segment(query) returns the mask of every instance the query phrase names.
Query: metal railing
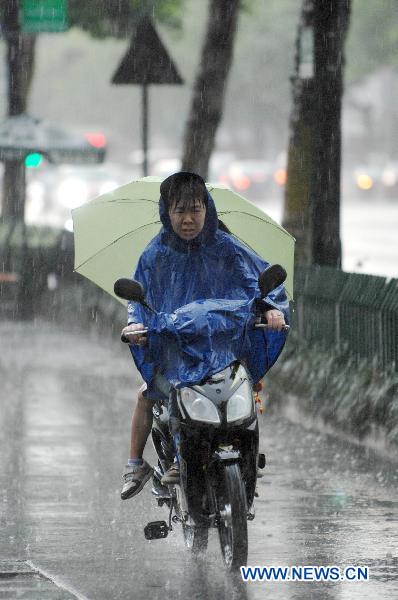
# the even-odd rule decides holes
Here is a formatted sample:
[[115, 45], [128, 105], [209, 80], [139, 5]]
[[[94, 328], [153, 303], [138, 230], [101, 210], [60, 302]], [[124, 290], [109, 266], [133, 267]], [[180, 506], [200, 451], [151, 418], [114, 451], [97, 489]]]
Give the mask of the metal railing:
[[330, 267], [314, 267], [297, 267], [295, 274], [295, 310], [293, 316], [294, 326], [299, 335], [308, 342], [316, 342], [326, 347], [345, 348], [360, 358], [366, 358], [383, 368], [392, 367], [398, 370], [398, 279], [389, 279], [377, 276], [344, 272]]

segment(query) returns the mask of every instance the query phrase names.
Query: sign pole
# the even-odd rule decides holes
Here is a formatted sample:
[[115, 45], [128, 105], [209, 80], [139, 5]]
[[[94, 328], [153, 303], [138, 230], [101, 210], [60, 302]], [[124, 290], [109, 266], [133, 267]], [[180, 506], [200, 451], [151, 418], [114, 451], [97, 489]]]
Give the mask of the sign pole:
[[144, 83], [142, 86], [142, 139], [143, 161], [143, 175], [145, 178], [148, 174], [148, 84]]
[[112, 83], [117, 85], [122, 84], [135, 84], [141, 86], [142, 121], [141, 125], [142, 147], [142, 166], [143, 176], [147, 176], [149, 163], [148, 156], [149, 105], [149, 84], [156, 84], [184, 84], [175, 65], [158, 35], [149, 16], [145, 15], [138, 21], [128, 49], [112, 77]]

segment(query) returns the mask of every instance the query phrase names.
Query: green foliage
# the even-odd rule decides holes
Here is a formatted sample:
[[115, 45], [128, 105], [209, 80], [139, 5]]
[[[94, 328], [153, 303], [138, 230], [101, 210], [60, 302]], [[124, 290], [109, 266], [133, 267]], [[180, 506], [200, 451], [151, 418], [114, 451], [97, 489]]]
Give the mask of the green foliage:
[[147, 5], [151, 4], [153, 8], [151, 11], [157, 21], [166, 25], [171, 28], [179, 31], [182, 27], [182, 12], [184, 0], [152, 0], [151, 2], [147, 2], [140, 0], [136, 0], [136, 3]]
[[372, 443], [372, 436], [376, 434], [383, 440], [387, 448], [394, 452], [398, 443], [398, 372], [392, 368], [384, 371], [365, 360], [360, 361], [347, 350], [332, 348], [327, 352], [321, 347], [298, 339], [297, 334], [292, 333], [282, 355], [268, 377], [272, 400], [270, 404], [288, 408], [290, 402], [294, 402], [295, 409], [304, 415], [333, 427], [338, 431], [363, 439], [369, 436]]
[[94, 37], [101, 38], [109, 36], [119, 38], [126, 37], [130, 35], [138, 18], [144, 14], [149, 14], [156, 20], [177, 29], [181, 26], [181, 11], [183, 0], [88, 0], [84, 2], [80, 0], [69, 0], [69, 16], [71, 26], [76, 26], [88, 32]]
[[240, 5], [241, 10], [243, 13], [252, 14], [255, 9], [256, 4], [256, 0], [241, 0]]

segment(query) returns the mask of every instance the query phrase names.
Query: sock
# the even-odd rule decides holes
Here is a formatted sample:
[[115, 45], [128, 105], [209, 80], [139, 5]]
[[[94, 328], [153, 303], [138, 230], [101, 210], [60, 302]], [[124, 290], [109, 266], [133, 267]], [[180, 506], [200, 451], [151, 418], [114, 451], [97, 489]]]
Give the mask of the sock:
[[141, 466], [143, 463], [143, 459], [141, 458], [137, 458], [133, 459], [129, 458], [128, 461], [128, 466]]
[[180, 433], [178, 432], [174, 434], [173, 438], [176, 455], [174, 461], [175, 463], [176, 461], [178, 465], [179, 464], [179, 460], [180, 442]]

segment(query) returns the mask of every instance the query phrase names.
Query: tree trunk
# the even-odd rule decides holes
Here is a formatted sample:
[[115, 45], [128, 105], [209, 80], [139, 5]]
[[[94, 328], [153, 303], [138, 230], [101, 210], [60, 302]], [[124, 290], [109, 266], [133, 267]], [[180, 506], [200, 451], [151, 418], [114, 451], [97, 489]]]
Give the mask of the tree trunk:
[[312, 33], [314, 4], [312, 0], [304, 0], [300, 17], [296, 41], [295, 72], [291, 79], [293, 106], [290, 118], [290, 132], [287, 161], [287, 177], [284, 208], [283, 225], [296, 239], [295, 252], [295, 265], [308, 265], [312, 263], [311, 209], [310, 198], [310, 182], [313, 169], [314, 143], [314, 84], [310, 64], [308, 73], [303, 72], [302, 39], [304, 30]]
[[340, 216], [341, 121], [343, 48], [349, 21], [350, 0], [303, 0], [303, 4], [298, 33], [295, 75], [292, 79], [293, 87], [293, 108], [290, 123], [291, 132], [289, 144], [287, 181], [283, 224], [297, 240], [295, 261], [297, 265], [317, 264], [341, 267]]
[[216, 132], [222, 117], [223, 103], [227, 79], [231, 64], [240, 4], [240, 0], [210, 0], [206, 37], [203, 45], [200, 65], [194, 86], [193, 95], [190, 112], [185, 131], [182, 165], [183, 169], [199, 173], [203, 178], [207, 179], [210, 156], [214, 148]]
[[[19, 23], [19, 0], [9, 0], [4, 10], [4, 28], [7, 44], [8, 97], [8, 116], [15, 116], [26, 112], [28, 95], [34, 69], [35, 35], [21, 33]], [[5, 161], [4, 167], [2, 221], [23, 221], [25, 206], [25, 166], [23, 160]]]
[[314, 145], [314, 168], [311, 181], [312, 213], [312, 247], [314, 264], [341, 267], [340, 214], [341, 129], [341, 109], [343, 89], [344, 46], [349, 24], [351, 0], [317, 0], [314, 13], [315, 35], [314, 41], [315, 51], [315, 82], [314, 114], [316, 123]]

